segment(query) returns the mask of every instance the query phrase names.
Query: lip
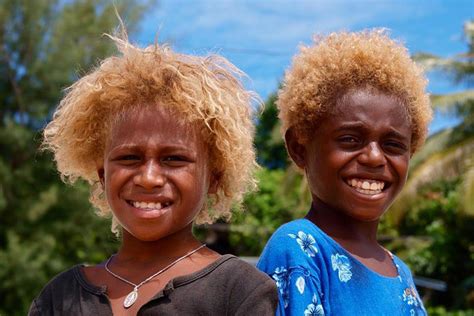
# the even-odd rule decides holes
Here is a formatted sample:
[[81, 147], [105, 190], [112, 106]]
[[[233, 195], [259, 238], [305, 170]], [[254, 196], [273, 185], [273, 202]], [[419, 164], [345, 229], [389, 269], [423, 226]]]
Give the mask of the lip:
[[385, 190], [384, 190], [379, 193], [371, 195], [362, 193], [357, 191], [355, 188], [350, 186], [346, 183], [346, 185], [354, 195], [355, 195], [360, 199], [366, 201], [377, 201], [381, 199], [385, 198], [386, 194]]
[[[357, 197], [357, 199], [365, 201], [370, 201], [372, 202], [380, 200], [385, 198], [387, 193], [387, 190], [391, 187], [391, 183], [381, 179], [380, 177], [376, 178], [376, 177], [366, 177], [358, 175], [358, 176], [349, 177], [345, 179], [343, 179], [343, 181], [346, 187], [349, 188], [350, 192]], [[371, 195], [372, 194], [365, 194], [356, 190], [356, 189], [347, 183], [347, 179], [351, 179], [349, 178], [367, 179], [380, 181], [384, 181], [385, 185], [382, 191], [379, 193]]]

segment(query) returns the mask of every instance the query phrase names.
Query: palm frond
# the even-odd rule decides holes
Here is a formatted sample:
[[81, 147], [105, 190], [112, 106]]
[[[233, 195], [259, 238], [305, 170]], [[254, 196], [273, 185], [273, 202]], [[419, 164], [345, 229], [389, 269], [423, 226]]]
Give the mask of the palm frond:
[[426, 71], [430, 71], [438, 69], [448, 69], [454, 67], [452, 66], [460, 61], [456, 57], [446, 58], [440, 57], [432, 54], [424, 53], [418, 53], [412, 56], [414, 61]]
[[430, 135], [423, 147], [413, 157], [410, 162], [410, 171], [415, 170], [419, 164], [425, 161], [431, 156], [436, 153], [444, 150], [448, 146], [453, 128], [447, 128], [436, 133], [432, 135]]
[[468, 170], [464, 176], [462, 185], [463, 191], [463, 205], [466, 213], [472, 215], [474, 215], [474, 158], [472, 157], [471, 157], [468, 162], [469, 167]]
[[[431, 155], [426, 159], [418, 164], [411, 172], [408, 180], [403, 190], [398, 198], [392, 206], [387, 216], [391, 222], [396, 223], [400, 220], [413, 203], [419, 190], [422, 186], [440, 179], [451, 179], [455, 177], [462, 176], [467, 190], [471, 190], [473, 185], [472, 178], [473, 169], [472, 158], [474, 155], [474, 136], [463, 141]], [[470, 209], [466, 209], [465, 212], [470, 212]], [[468, 191], [464, 192], [468, 194]]]
[[407, 190], [416, 191], [422, 185], [436, 180], [442, 178], [451, 178], [456, 176], [460, 176], [467, 166], [469, 160], [474, 154], [474, 138], [469, 139], [464, 141], [433, 155], [412, 172], [411, 177], [408, 181], [406, 186]]
[[451, 108], [454, 105], [462, 103], [470, 99], [474, 99], [474, 89], [473, 89], [447, 94], [440, 95], [434, 94], [430, 97], [432, 105], [435, 108], [441, 109], [443, 110]]

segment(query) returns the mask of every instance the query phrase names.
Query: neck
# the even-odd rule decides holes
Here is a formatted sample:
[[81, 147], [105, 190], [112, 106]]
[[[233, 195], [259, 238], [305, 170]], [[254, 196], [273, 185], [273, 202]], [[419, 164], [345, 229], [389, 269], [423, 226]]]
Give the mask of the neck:
[[191, 251], [202, 244], [196, 239], [192, 233], [192, 223], [189, 226], [173, 234], [154, 241], [143, 241], [136, 238], [123, 229], [122, 244], [117, 254], [117, 258], [124, 261], [132, 260], [137, 263], [141, 262], [142, 263], [154, 262], [158, 259], [175, 259]]
[[333, 208], [322, 201], [316, 198], [312, 203], [311, 208], [305, 217], [314, 223], [319, 227], [327, 234], [339, 242], [359, 243], [378, 245], [377, 240], [377, 235], [378, 221], [370, 221], [370, 222], [357, 220], [347, 215], [343, 211]]

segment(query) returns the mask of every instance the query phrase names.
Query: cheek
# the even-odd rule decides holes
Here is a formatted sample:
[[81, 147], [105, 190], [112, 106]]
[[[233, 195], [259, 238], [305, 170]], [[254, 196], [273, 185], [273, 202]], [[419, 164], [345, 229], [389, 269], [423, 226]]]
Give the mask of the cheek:
[[107, 195], [112, 194], [116, 194], [121, 192], [129, 187], [129, 183], [132, 176], [130, 171], [119, 168], [109, 167], [105, 169], [104, 176], [104, 189]]
[[399, 157], [399, 158], [392, 161], [392, 165], [394, 168], [399, 178], [400, 183], [403, 187], [407, 179], [409, 166], [409, 157]]
[[310, 164], [305, 168], [306, 176], [308, 180], [308, 183], [312, 192], [321, 194], [329, 187], [332, 182], [334, 177], [335, 177], [334, 170], [331, 166], [326, 159], [313, 159]]
[[182, 170], [173, 175], [180, 185], [181, 189], [189, 194], [198, 195], [203, 195], [206, 190], [206, 186], [208, 182], [206, 173], [202, 170], [198, 168], [191, 168], [187, 170]]

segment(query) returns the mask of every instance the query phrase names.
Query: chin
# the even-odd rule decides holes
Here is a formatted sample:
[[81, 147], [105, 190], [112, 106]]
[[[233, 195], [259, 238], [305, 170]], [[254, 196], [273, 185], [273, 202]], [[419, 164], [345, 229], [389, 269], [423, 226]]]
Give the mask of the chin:
[[357, 206], [357, 204], [355, 204], [348, 208], [350, 210], [359, 210], [355, 212], [351, 211], [349, 212], [345, 212], [346, 216], [347, 216], [354, 219], [355, 220], [363, 222], [372, 222], [379, 221], [384, 213], [385, 213], [385, 208], [379, 207], [374, 207], [373, 205], [368, 207], [367, 205], [363, 206]]

